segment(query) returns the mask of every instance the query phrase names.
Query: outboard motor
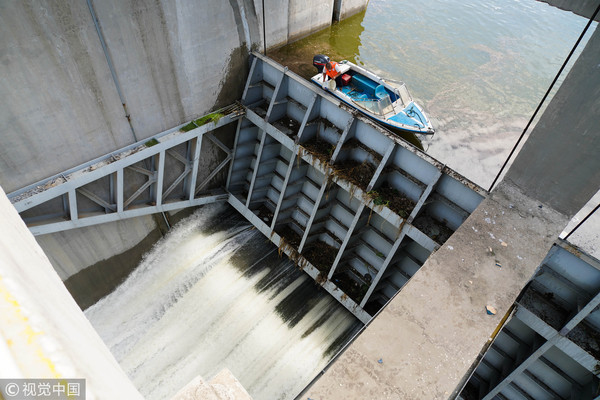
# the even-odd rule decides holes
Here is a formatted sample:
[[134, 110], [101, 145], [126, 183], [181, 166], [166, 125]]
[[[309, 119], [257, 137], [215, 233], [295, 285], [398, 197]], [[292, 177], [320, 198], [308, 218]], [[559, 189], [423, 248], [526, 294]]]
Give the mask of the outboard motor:
[[322, 73], [326, 63], [330, 61], [330, 59], [327, 55], [318, 54], [313, 57], [313, 65], [317, 68], [318, 72], [318, 73]]

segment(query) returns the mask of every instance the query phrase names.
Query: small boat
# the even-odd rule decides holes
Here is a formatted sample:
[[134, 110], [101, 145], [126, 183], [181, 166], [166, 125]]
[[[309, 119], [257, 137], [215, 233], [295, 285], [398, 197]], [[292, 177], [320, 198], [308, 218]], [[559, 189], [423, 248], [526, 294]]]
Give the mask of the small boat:
[[394, 130], [419, 134], [431, 135], [435, 132], [429, 119], [421, 107], [414, 102], [404, 83], [384, 79], [369, 71], [349, 61], [345, 60], [339, 62], [340, 73], [335, 80], [327, 78], [324, 83], [323, 78], [323, 70], [326, 63], [330, 61], [328, 56], [319, 54], [313, 57], [313, 65], [318, 69], [319, 73], [311, 78], [314, 83], [328, 91], [341, 100], [364, 114]]

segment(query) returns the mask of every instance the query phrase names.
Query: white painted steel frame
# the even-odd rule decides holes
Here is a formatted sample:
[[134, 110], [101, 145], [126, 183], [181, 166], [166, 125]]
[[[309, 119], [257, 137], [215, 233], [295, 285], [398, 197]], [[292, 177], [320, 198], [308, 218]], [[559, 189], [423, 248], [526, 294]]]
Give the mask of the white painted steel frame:
[[[521, 384], [514, 383], [518, 379], [525, 382], [525, 376], [539, 390], [544, 391], [550, 398], [563, 398], [534, 374], [531, 369], [538, 360], [564, 379], [570, 387], [562, 389], [572, 392], [572, 398], [583, 398], [583, 391], [591, 388], [585, 388], [576, 380], [569, 376], [568, 372], [555, 365], [543, 356], [554, 346], [572, 361], [564, 360], [567, 364], [575, 362], [594, 376], [596, 387], [600, 387], [598, 376], [598, 367], [600, 360], [582, 348], [569, 337], [569, 333], [579, 324], [593, 312], [597, 312], [597, 308], [600, 304], [600, 289], [596, 294], [586, 299], [583, 305], [577, 305], [577, 311], [569, 317], [560, 329], [556, 329], [545, 321], [527, 306], [518, 301], [512, 318], [515, 318], [542, 338], [542, 343], [538, 346], [534, 345], [532, 351], [524, 357], [519, 357], [515, 360], [509, 354], [503, 354], [503, 363], [509, 372], [499, 376], [495, 381], [486, 382], [484, 373], [478, 367], [474, 373], [480, 389], [480, 399], [489, 400], [504, 396], [503, 391], [510, 390], [516, 391], [525, 398], [531, 397], [530, 388]], [[533, 280], [539, 276], [550, 275], [564, 286], [576, 293], [581, 293], [581, 289], [567, 278], [554, 271], [543, 268], [548, 260], [554, 260], [566, 270], [572, 270], [574, 264], [567, 264], [570, 260], [554, 256], [561, 252], [572, 255], [592, 268], [597, 275], [596, 280], [600, 274], [600, 262], [582, 252], [564, 240], [558, 240], [548, 254], [539, 272]], [[499, 336], [505, 334], [524, 347], [529, 346], [513, 333], [507, 329], [508, 324], [500, 332]], [[481, 364], [488, 365], [486, 353], [482, 360]], [[596, 329], [596, 335], [600, 334], [598, 330], [589, 324], [587, 330]], [[526, 286], [525, 291], [530, 290]]]
[[[19, 213], [61, 197], [68, 200], [67, 220], [56, 221], [56, 218], [40, 216], [35, 218], [36, 222], [29, 225], [34, 236], [119, 220], [206, 204], [211, 202], [227, 200], [225, 192], [196, 197], [199, 191], [220, 171], [231, 161], [232, 151], [210, 132], [216, 129], [236, 121], [241, 117], [240, 109], [234, 108], [235, 112], [224, 116], [216, 123], [212, 122], [186, 132], [179, 131], [182, 125], [152, 137], [159, 142], [149, 148], [144, 145], [150, 138], [64, 172], [14, 192], [8, 195]], [[196, 185], [203, 137], [211, 141], [227, 154], [225, 158], [200, 185]], [[165, 162], [167, 154], [184, 165], [184, 171], [164, 190]], [[147, 177], [147, 181], [143, 184], [128, 198], [124, 198], [126, 181], [124, 172], [126, 168]], [[106, 213], [87, 216], [83, 216], [78, 207], [77, 192], [104, 208]], [[83, 186], [109, 176], [109, 202], [105, 201], [99, 194], [93, 193]], [[185, 183], [185, 201], [164, 200], [181, 182]], [[131, 206], [137, 197], [149, 187], [153, 187], [151, 204]], [[158, 157], [158, 165], [155, 171], [147, 170], [134, 164]], [[173, 150], [176, 146], [187, 142], [191, 147], [186, 158]]]

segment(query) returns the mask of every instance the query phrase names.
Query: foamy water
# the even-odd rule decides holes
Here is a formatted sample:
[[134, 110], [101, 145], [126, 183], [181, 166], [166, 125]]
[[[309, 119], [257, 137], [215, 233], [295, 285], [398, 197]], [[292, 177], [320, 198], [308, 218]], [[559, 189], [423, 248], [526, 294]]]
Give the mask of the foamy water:
[[286, 259], [279, 258], [275, 247], [226, 205], [212, 205], [203, 208], [174, 228], [166, 238], [158, 242], [131, 276], [111, 294], [88, 309], [85, 313], [141, 393], [148, 399], [166, 399], [199, 374], [207, 380], [224, 367], [228, 367], [255, 399], [293, 399], [326, 364], [344, 341], [351, 337], [360, 325], [351, 314], [315, 285], [313, 281]]

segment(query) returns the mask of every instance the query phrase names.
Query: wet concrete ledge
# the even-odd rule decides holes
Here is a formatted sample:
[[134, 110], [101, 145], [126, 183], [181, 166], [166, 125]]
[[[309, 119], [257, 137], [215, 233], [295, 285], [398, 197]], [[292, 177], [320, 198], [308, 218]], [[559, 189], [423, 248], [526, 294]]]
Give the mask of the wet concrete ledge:
[[[518, 295], [541, 263], [555, 240], [568, 221], [567, 217], [546, 206], [523, 195], [518, 189], [503, 182], [479, 206], [446, 243], [430, 257], [419, 271], [313, 385], [302, 398], [325, 400], [364, 398], [375, 399], [446, 399], [455, 397], [479, 354], [499, 327]], [[497, 310], [496, 315], [488, 315], [485, 308], [489, 305]]]

